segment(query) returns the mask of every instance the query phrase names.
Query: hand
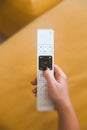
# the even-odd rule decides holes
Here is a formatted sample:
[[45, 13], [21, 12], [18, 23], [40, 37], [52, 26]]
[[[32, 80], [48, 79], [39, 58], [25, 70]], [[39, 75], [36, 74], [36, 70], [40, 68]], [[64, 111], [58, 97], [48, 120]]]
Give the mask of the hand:
[[[67, 78], [63, 71], [56, 65], [54, 65], [54, 77], [53, 75], [50, 70], [50, 69], [45, 70], [43, 73], [43, 74], [47, 80], [48, 92], [52, 100], [55, 105], [55, 106], [57, 109], [61, 109], [61, 108], [63, 104], [67, 104], [69, 101], [68, 87]], [[36, 79], [32, 81], [31, 80], [32, 85], [36, 85], [37, 83], [37, 79]], [[33, 91], [34, 94], [35, 92], [35, 96], [37, 94], [37, 90], [36, 87]]]
[[[58, 113], [59, 119], [58, 124], [59, 130], [80, 130], [80, 128], [78, 120], [75, 113], [69, 97], [68, 91], [68, 87], [67, 78], [63, 71], [56, 65], [54, 65], [54, 77], [53, 75], [49, 69], [47, 69], [47, 70], [43, 72], [43, 74], [47, 80], [47, 87], [48, 85], [47, 89], [50, 96], [54, 104], [55, 104], [56, 110], [58, 110], [59, 114]], [[37, 79], [36, 79], [32, 81], [31, 80], [32, 85], [36, 85], [37, 83]], [[33, 91], [33, 94], [34, 92], [36, 96], [37, 92], [37, 89], [36, 87]]]

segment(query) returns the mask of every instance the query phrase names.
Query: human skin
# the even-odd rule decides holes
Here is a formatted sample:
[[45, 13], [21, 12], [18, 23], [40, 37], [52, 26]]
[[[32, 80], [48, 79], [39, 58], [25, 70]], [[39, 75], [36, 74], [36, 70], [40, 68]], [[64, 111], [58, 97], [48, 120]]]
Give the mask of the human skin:
[[[47, 90], [55, 106], [55, 110], [56, 110], [59, 116], [58, 126], [58, 130], [80, 130], [80, 128], [78, 120], [72, 105], [69, 94], [68, 90], [68, 86], [67, 77], [63, 71], [62, 72], [61, 68], [56, 65], [54, 65], [54, 77], [49, 68], [46, 69], [48, 70], [43, 71], [43, 74], [44, 76], [47, 80]], [[37, 85], [37, 77], [35, 80], [31, 81], [32, 86], [33, 85]], [[34, 90], [33, 88], [33, 92], [36, 96], [37, 92], [37, 88], [35, 88]]]

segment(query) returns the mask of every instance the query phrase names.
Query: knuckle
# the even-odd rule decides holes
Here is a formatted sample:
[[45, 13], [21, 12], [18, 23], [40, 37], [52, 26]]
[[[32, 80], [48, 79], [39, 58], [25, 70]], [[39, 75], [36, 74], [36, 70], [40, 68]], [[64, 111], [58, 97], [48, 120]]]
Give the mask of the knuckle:
[[64, 74], [64, 79], [67, 79], [67, 76], [68, 75]]

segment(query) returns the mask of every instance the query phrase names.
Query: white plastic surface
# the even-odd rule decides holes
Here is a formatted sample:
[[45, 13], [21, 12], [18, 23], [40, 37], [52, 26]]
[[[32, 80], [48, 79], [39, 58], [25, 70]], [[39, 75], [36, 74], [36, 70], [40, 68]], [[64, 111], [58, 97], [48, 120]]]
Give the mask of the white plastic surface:
[[51, 29], [40, 29], [38, 30], [37, 31], [37, 110], [40, 111], [47, 111], [52, 110], [54, 109], [54, 105], [51, 100], [47, 91], [47, 81], [43, 75], [43, 71], [41, 70], [39, 70], [39, 56], [48, 56], [46, 55], [50, 56], [48, 55], [52, 56], [52, 71], [51, 69], [52, 74], [54, 73], [53, 69], [54, 59], [54, 31]]

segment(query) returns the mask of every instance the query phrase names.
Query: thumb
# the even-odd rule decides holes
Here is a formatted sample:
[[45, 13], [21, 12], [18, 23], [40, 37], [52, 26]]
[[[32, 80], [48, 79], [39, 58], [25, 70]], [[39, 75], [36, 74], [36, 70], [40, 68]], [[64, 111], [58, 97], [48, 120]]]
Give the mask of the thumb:
[[54, 77], [52, 73], [48, 67], [47, 70], [46, 69], [43, 73], [44, 77], [48, 80], [46, 81], [51, 84], [52, 83], [55, 81]]

